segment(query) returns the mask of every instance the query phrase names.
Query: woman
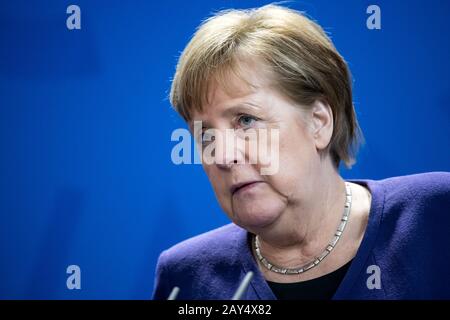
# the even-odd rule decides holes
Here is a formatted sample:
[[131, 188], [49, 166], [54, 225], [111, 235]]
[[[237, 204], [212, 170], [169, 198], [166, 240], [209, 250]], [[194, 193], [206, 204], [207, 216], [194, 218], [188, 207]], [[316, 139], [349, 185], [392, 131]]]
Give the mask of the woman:
[[[195, 134], [203, 155], [203, 165], [221, 206], [233, 223], [182, 242], [163, 252], [158, 260], [154, 299], [166, 299], [175, 285], [180, 288], [178, 299], [230, 299], [247, 273], [252, 270], [254, 276], [242, 299], [365, 299], [450, 298], [450, 254], [448, 249], [450, 173], [431, 173], [392, 178], [380, 181], [368, 180], [345, 180], [339, 175], [338, 168], [341, 161], [349, 168], [354, 162], [354, 154], [362, 138], [353, 107], [350, 76], [345, 62], [321, 28], [297, 11], [269, 4], [258, 9], [223, 11], [203, 23], [181, 55], [172, 85], [171, 103], [195, 132], [195, 124], [202, 123], [201, 135]], [[271, 152], [252, 152], [249, 144], [256, 141]], [[223, 138], [230, 129], [233, 142]], [[277, 132], [263, 140], [261, 133]], [[264, 174], [268, 165], [276, 169]]]

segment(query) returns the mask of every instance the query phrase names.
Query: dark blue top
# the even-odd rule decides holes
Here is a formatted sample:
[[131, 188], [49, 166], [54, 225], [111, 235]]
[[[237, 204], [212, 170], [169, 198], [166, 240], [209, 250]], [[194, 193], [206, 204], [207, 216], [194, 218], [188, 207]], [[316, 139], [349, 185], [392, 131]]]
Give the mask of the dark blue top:
[[352, 261], [352, 260], [341, 267], [329, 273], [313, 279], [298, 282], [288, 283], [282, 283], [267, 281], [271, 290], [279, 300], [328, 300], [332, 298], [343, 279]]
[[[335, 299], [450, 299], [450, 172], [432, 172], [421, 174], [389, 178], [382, 180], [346, 180], [365, 186], [371, 191], [372, 200], [367, 227], [361, 244], [345, 276], [333, 297]], [[276, 299], [254, 260], [249, 243], [249, 233], [235, 224], [229, 224], [184, 241], [161, 253], [158, 259], [153, 299], [166, 299], [175, 285], [181, 288], [177, 299], [230, 299], [247, 272], [252, 270], [255, 274], [243, 299]], [[377, 283], [378, 278], [380, 286], [372, 285]]]

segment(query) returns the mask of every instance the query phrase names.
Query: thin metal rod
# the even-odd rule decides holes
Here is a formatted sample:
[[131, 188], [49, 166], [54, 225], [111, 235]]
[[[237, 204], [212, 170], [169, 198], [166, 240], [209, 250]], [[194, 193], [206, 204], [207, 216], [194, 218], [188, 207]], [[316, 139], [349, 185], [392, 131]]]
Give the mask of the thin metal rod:
[[253, 272], [251, 271], [249, 271], [245, 276], [234, 295], [233, 294], [232, 300], [240, 300], [245, 292], [253, 276]]
[[178, 294], [180, 290], [179, 287], [174, 287], [171, 292], [167, 300], [174, 300], [176, 299]]

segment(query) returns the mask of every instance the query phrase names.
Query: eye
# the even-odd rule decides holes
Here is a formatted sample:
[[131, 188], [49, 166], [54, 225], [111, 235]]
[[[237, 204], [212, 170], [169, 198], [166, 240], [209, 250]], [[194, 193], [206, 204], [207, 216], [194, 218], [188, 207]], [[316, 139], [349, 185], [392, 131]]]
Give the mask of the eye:
[[259, 120], [259, 119], [253, 116], [243, 114], [238, 119], [239, 126], [240, 125], [244, 127], [250, 127], [255, 124], [255, 122]]

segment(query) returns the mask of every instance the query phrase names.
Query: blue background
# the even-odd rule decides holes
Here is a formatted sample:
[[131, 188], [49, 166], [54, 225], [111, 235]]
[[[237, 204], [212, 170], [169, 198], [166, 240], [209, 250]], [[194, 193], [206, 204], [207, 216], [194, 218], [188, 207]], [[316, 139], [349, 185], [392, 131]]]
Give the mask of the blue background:
[[[176, 143], [170, 141], [171, 131], [186, 125], [170, 107], [167, 97], [177, 58], [201, 20], [218, 9], [255, 7], [267, 3], [263, 1], [11, 1], [0, 3], [0, 298], [65, 299], [147, 299], [151, 297], [156, 259], [160, 251], [184, 239], [229, 222], [218, 206], [208, 181], [200, 165], [173, 165], [170, 158], [171, 150]], [[290, 1], [289, 7], [304, 10], [330, 32], [337, 48], [347, 60], [354, 77], [354, 102], [367, 143], [360, 151], [358, 162], [351, 171], [340, 171], [345, 178], [380, 178], [430, 171], [450, 171], [449, 133], [450, 75], [449, 1], [311, 1]], [[380, 5], [382, 15], [382, 30], [366, 29], [366, 7], [371, 4]], [[82, 30], [69, 31], [66, 27], [66, 7], [71, 4], [80, 5]], [[72, 263], [81, 267], [81, 290], [67, 290], [66, 285], [66, 267]]]

